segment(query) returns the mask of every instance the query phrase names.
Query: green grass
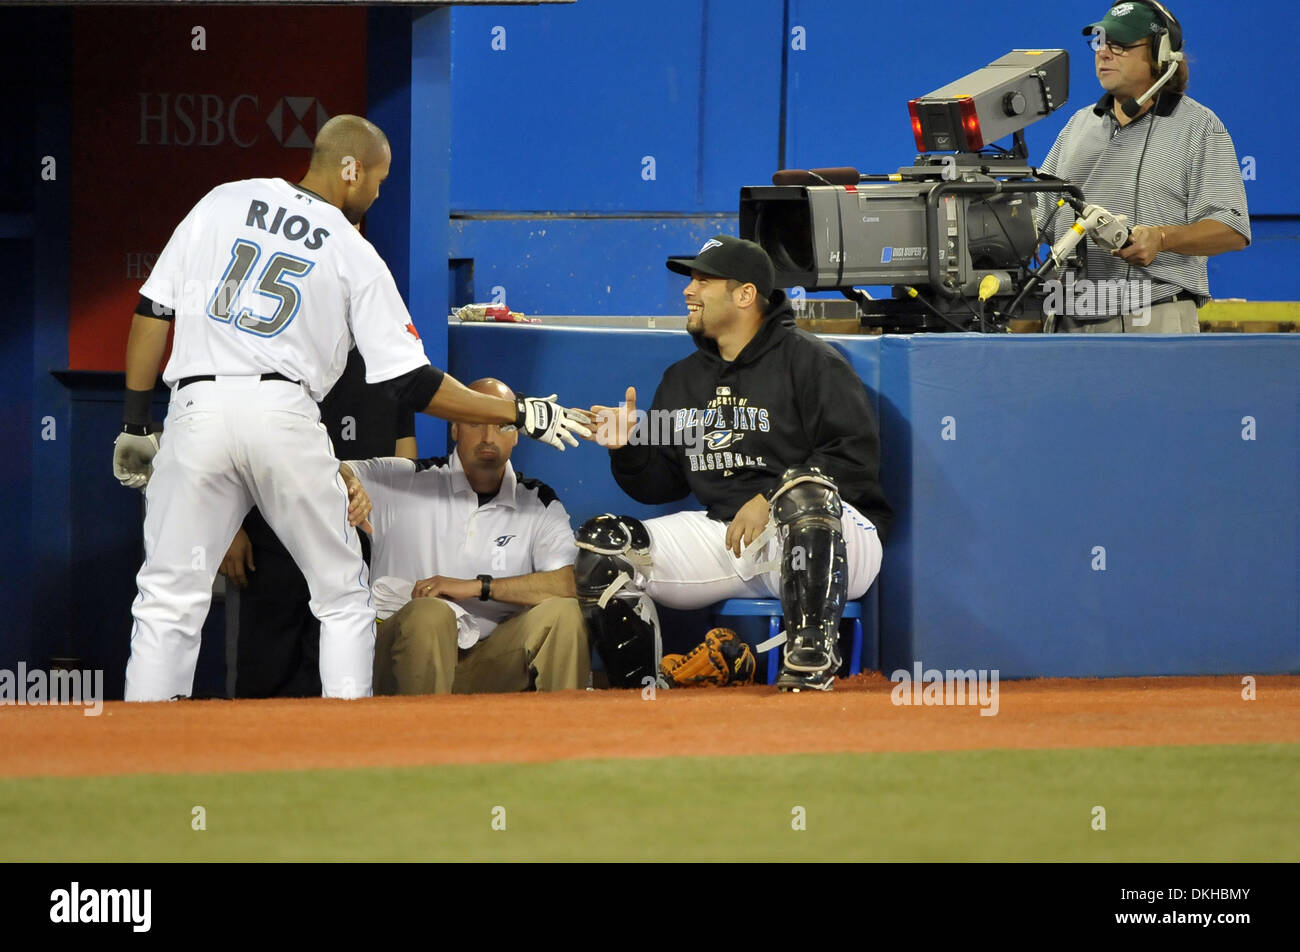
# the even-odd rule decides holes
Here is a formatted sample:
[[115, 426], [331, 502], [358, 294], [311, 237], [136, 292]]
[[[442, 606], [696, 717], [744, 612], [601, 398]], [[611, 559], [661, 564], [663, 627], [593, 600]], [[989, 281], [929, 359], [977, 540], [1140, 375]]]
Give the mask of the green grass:
[[[487, 765], [232, 774], [0, 779], [0, 861], [262, 860], [741, 860], [1212, 861], [1300, 859], [1300, 804], [1294, 792], [1300, 771], [1300, 744], [1144, 748], [581, 761], [531, 765]], [[192, 807], [205, 806], [207, 831], [191, 830]], [[1106, 831], [1092, 830], [1092, 809], [1106, 808]], [[505, 831], [490, 828], [494, 806], [505, 807]], [[791, 829], [796, 805], [806, 810], [806, 831]]]

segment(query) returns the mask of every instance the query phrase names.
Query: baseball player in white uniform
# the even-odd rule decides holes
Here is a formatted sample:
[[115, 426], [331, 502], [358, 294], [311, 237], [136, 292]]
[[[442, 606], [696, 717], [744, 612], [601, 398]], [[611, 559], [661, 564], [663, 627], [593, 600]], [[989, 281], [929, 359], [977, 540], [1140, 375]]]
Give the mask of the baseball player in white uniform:
[[[192, 209], [174, 232], [143, 288], [128, 340], [124, 427], [114, 446], [114, 473], [125, 486], [146, 487], [145, 560], [139, 573], [125, 699], [147, 701], [189, 696], [216, 568], [247, 511], [255, 503], [308, 577], [311, 609], [321, 622], [320, 669], [324, 697], [357, 698], [371, 695], [375, 613], [355, 526], [365, 527], [370, 504], [358, 482], [346, 485], [316, 405], [340, 376], [354, 339], [365, 360], [368, 383], [384, 383], [398, 403], [435, 416], [484, 423], [509, 423], [561, 450], [586, 431], [581, 417], [548, 398], [506, 399], [475, 393], [430, 365], [393, 278], [377, 252], [354, 228], [378, 194], [392, 158], [384, 133], [362, 117], [337, 116], [320, 129], [308, 173], [298, 185], [274, 178], [239, 181], [215, 187]], [[161, 444], [148, 430], [152, 389], [173, 317], [176, 337], [162, 380], [173, 390]]]

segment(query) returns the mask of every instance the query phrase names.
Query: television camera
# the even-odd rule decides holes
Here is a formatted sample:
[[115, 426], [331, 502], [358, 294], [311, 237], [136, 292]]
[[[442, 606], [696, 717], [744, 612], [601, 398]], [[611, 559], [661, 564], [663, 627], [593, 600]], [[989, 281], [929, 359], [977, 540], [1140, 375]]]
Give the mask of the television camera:
[[[1128, 220], [1086, 203], [1078, 187], [1029, 167], [1023, 128], [1058, 109], [1068, 99], [1068, 53], [1063, 50], [1014, 50], [985, 67], [908, 104], [918, 154], [914, 163], [889, 174], [864, 174], [850, 167], [776, 172], [771, 185], [741, 188], [739, 234], [762, 245], [775, 263], [777, 286], [839, 291], [856, 303], [862, 323], [889, 331], [970, 330], [1006, 331], [1010, 319], [1042, 317], [1042, 279], [1066, 268], [1086, 271], [1085, 234], [1109, 250], [1128, 240]], [[1052, 192], [1057, 211], [1068, 207], [1079, 216], [1043, 264], [1034, 266], [1040, 245], [1034, 214], [1038, 195]], [[858, 289], [870, 285], [891, 285], [893, 297], [878, 300]], [[985, 145], [1011, 135], [1011, 149]]]

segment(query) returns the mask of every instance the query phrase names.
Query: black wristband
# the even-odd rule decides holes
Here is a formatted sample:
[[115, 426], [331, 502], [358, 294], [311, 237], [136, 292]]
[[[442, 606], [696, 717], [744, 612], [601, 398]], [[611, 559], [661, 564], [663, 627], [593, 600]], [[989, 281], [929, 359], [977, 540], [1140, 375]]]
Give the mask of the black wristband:
[[527, 410], [524, 396], [516, 396], [515, 404], [516, 410], [516, 415], [515, 424], [517, 428], [523, 429], [527, 418]]
[[123, 419], [124, 424], [147, 428], [150, 422], [153, 394], [153, 390], [135, 390], [128, 388], [125, 392]]
[[481, 581], [481, 586], [480, 601], [486, 601], [490, 600], [490, 591], [493, 578], [491, 575], [483, 574], [475, 576]]

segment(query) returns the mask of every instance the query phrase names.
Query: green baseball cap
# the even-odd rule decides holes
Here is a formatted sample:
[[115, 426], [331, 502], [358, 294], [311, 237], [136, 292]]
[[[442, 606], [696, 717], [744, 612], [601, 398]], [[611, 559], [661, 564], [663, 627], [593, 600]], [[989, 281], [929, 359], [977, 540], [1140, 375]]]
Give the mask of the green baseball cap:
[[1106, 41], [1128, 46], [1159, 33], [1163, 28], [1163, 23], [1153, 8], [1135, 0], [1127, 0], [1113, 5], [1103, 19], [1083, 28], [1082, 33], [1085, 36], [1103, 35]]

